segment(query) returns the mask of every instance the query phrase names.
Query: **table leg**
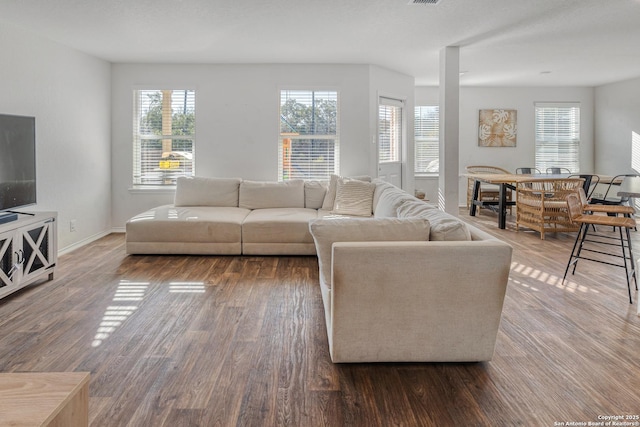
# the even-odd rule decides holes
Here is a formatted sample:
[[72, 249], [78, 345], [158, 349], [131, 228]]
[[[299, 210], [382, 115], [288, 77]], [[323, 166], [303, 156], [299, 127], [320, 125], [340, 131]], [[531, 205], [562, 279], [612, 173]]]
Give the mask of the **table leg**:
[[474, 180], [474, 184], [472, 196], [470, 204], [469, 212], [470, 216], [475, 216], [477, 207], [475, 202], [477, 201], [479, 195], [480, 187], [480, 181], [478, 180]]
[[507, 201], [507, 183], [501, 183], [499, 189], [499, 194], [498, 217], [499, 229], [506, 229]]

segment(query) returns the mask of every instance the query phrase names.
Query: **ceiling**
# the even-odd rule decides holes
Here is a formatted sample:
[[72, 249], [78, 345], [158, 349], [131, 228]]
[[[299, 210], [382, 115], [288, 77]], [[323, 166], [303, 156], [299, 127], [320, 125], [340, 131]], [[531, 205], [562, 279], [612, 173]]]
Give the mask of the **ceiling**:
[[461, 84], [473, 86], [595, 86], [640, 76], [640, 0], [441, 0], [437, 5], [408, 4], [408, 0], [133, 0], [1, 0], [0, 21], [40, 34], [60, 43], [114, 63], [327, 63], [374, 64], [414, 76], [418, 85], [438, 85], [439, 53], [444, 46], [460, 46]]

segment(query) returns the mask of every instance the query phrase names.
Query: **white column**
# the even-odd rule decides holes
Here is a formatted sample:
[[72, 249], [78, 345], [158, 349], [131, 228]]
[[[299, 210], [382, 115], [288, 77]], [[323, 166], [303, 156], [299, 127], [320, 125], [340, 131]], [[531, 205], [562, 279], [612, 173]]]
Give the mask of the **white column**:
[[440, 208], [449, 213], [458, 216], [459, 204], [458, 196], [459, 190], [459, 46], [448, 46], [440, 50], [439, 113], [439, 181], [438, 204]]

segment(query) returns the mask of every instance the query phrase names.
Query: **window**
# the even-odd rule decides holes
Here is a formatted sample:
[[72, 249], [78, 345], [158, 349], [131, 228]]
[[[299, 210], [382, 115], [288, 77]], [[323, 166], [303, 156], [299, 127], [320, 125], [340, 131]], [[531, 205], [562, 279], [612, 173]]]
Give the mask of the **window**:
[[278, 163], [279, 180], [302, 179], [329, 179], [330, 175], [339, 173], [339, 112], [338, 91], [282, 90], [280, 94], [280, 127]]
[[544, 172], [549, 167], [560, 167], [569, 169], [573, 173], [579, 173], [580, 119], [580, 103], [535, 103], [535, 167]]
[[379, 153], [378, 158], [378, 163], [393, 162], [400, 162], [401, 153], [403, 122], [403, 101], [388, 98], [380, 97], [379, 102], [378, 137], [378, 149]]
[[415, 106], [415, 113], [414, 123], [415, 139], [415, 174], [419, 175], [424, 174], [437, 174], [439, 171], [439, 106]]
[[195, 90], [134, 90], [133, 163], [133, 185], [175, 185], [177, 176], [194, 176], [195, 120]]

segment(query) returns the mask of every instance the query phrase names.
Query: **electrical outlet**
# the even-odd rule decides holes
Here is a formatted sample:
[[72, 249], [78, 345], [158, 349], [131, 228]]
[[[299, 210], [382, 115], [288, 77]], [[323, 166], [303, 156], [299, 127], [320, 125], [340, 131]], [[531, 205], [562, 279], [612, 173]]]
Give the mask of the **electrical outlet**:
[[76, 232], [76, 227], [77, 221], [74, 219], [70, 221], [70, 232]]

